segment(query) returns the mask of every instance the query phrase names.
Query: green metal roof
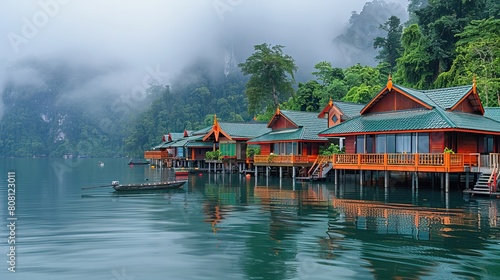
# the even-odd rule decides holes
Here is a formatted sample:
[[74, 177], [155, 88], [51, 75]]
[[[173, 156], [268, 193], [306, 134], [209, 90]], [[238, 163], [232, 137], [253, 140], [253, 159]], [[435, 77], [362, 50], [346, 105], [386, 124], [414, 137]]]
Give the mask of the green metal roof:
[[280, 113], [298, 126], [303, 128], [303, 129], [299, 138], [292, 140], [325, 140], [325, 138], [318, 136], [318, 133], [328, 127], [328, 120], [323, 118], [319, 118], [316, 112], [291, 111], [290, 111], [282, 110]]
[[253, 138], [260, 135], [264, 134], [270, 131], [270, 128], [267, 127], [267, 123], [259, 122], [245, 122], [247, 123], [242, 122], [238, 123], [234, 122], [235, 123], [227, 122], [218, 122], [222, 130], [227, 133], [230, 137], [235, 138]]
[[372, 114], [356, 117], [332, 127], [320, 133], [321, 134], [340, 134], [369, 132], [398, 131], [417, 130], [434, 129], [441, 128], [441, 129], [450, 127], [449, 123], [439, 114], [434, 110], [419, 109], [419, 110], [400, 111]]
[[465, 85], [467, 86], [462, 86], [450, 88], [427, 90], [422, 91], [425, 95], [429, 97], [436, 105], [444, 109], [449, 109], [453, 107], [472, 89], [472, 85]]
[[484, 116], [497, 121], [500, 121], [500, 107], [485, 107], [484, 109], [485, 111]]
[[280, 114], [291, 121], [293, 123], [298, 126], [298, 128], [274, 130], [250, 140], [248, 143], [267, 142], [287, 141], [302, 140], [327, 140], [326, 138], [318, 136], [318, 133], [326, 128], [329, 120], [322, 118], [318, 118], [318, 113], [316, 112], [290, 111], [281, 109]]
[[[472, 88], [472, 86], [463, 86], [450, 88], [422, 91], [397, 86], [394, 86], [430, 106], [433, 109], [417, 109], [378, 113], [370, 113], [359, 116], [344, 122], [320, 132], [321, 135], [339, 135], [353, 133], [396, 131], [421, 130], [452, 129], [478, 130], [488, 132], [500, 132], [500, 110], [493, 110], [483, 116], [479, 114], [447, 111], [446, 109], [453, 108]], [[490, 118], [484, 116], [497, 116]]]
[[346, 119], [352, 118], [356, 116], [359, 116], [361, 111], [366, 105], [367, 104], [361, 104], [346, 102], [335, 101], [333, 102], [336, 107], [340, 109]]

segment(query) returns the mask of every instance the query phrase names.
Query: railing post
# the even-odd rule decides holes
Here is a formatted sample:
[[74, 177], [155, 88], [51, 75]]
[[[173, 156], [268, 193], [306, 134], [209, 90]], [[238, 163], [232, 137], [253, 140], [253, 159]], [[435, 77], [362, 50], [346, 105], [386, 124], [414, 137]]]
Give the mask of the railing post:
[[414, 154], [415, 159], [414, 157], [415, 167], [415, 171], [418, 171], [419, 161], [420, 161], [419, 154], [418, 153]]
[[452, 154], [448, 153], [444, 153], [444, 164], [445, 172], [449, 172], [450, 166], [450, 155]]

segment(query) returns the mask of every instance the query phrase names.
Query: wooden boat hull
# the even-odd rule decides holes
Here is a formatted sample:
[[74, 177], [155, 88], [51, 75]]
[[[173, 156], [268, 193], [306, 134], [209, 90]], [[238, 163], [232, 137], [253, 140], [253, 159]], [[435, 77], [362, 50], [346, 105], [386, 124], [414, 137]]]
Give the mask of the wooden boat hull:
[[147, 162], [129, 162], [128, 165], [148, 165], [151, 163]]
[[179, 180], [177, 181], [156, 182], [152, 183], [134, 184], [112, 185], [112, 186], [115, 190], [116, 191], [131, 191], [154, 190], [160, 190], [175, 189], [180, 188], [188, 181], [184, 180]]

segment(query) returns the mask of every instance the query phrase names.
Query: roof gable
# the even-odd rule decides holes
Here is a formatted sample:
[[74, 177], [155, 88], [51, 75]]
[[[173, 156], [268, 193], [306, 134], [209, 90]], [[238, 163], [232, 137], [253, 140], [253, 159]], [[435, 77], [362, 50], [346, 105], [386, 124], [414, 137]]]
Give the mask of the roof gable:
[[421, 108], [432, 109], [432, 101], [428, 97], [417, 91], [408, 89], [395, 85], [391, 83], [384, 87], [360, 112], [361, 115], [369, 113], [382, 112], [394, 111], [412, 109]]
[[232, 140], [232, 138], [223, 130], [221, 128], [218, 122], [216, 115], [214, 113], [214, 120], [212, 128], [207, 133], [202, 139], [202, 141], [205, 141], [211, 138], [212, 138], [216, 141], [219, 141], [219, 136], [222, 135], [226, 137], [227, 139]]
[[276, 142], [281, 141], [297, 141], [301, 140], [318, 141], [324, 141], [328, 139], [318, 136], [319, 132], [327, 128], [327, 120], [323, 118], [318, 118], [318, 113], [311, 112], [280, 110], [278, 108], [271, 121], [269, 122], [268, 127], [272, 128], [272, 131], [248, 141], [248, 143]]

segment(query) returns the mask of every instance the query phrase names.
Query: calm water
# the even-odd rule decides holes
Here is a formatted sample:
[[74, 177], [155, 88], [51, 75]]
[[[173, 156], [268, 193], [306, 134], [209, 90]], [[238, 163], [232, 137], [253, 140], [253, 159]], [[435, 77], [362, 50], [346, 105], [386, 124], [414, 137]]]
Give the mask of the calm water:
[[[82, 191], [81, 187], [105, 185], [116, 179], [123, 183], [169, 179], [172, 174], [142, 166], [127, 167], [125, 159], [102, 159], [106, 166], [98, 167], [98, 159], [63, 160], [35, 159], [0, 159], [0, 210], [2, 225], [0, 229], [1, 266], [0, 279], [104, 279], [108, 280], [141, 279], [500, 279], [500, 201], [487, 199], [465, 200], [457, 189], [446, 195], [438, 188], [434, 190], [422, 186], [414, 192], [408, 187], [392, 187], [386, 192], [383, 187], [357, 186], [355, 180], [343, 182], [336, 188], [332, 182], [312, 183], [293, 182], [289, 179], [259, 177], [257, 181], [237, 175], [193, 174], [183, 189], [161, 193], [115, 194], [110, 187]], [[8, 272], [7, 181], [8, 171], [15, 171], [16, 189], [16, 273]]]

